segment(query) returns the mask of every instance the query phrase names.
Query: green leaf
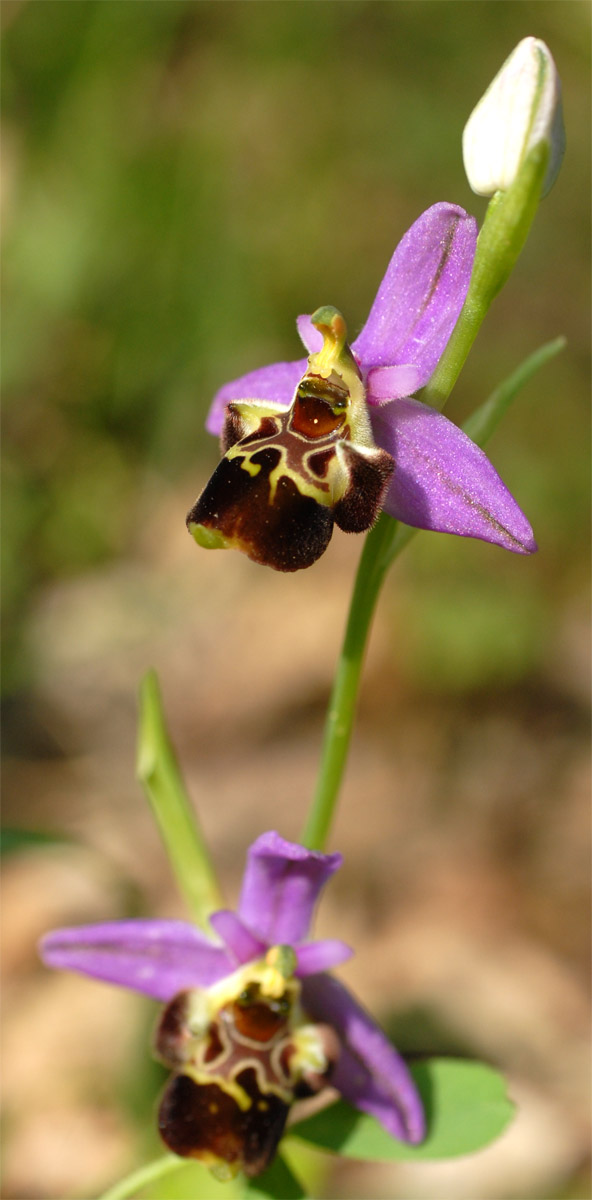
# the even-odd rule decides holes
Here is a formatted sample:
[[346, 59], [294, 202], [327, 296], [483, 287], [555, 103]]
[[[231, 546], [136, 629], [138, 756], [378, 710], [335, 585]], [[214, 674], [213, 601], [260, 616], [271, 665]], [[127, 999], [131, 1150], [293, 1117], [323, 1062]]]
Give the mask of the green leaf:
[[195, 813], [188, 796], [166, 725], [156, 671], [149, 670], [141, 683], [137, 767], [137, 775], [144, 788], [156, 819], [175, 878], [194, 918], [204, 929], [208, 930], [208, 915], [223, 905], [212, 864]]
[[529, 381], [540, 368], [565, 348], [566, 338], [561, 336], [540, 347], [530, 355], [494, 390], [486, 401], [471, 414], [463, 424], [462, 430], [481, 447], [488, 441], [518, 393]]
[[512, 1118], [514, 1106], [507, 1096], [505, 1082], [500, 1073], [485, 1064], [457, 1059], [434, 1059], [413, 1065], [411, 1070], [424, 1104], [428, 1126], [427, 1139], [419, 1146], [410, 1146], [391, 1138], [375, 1119], [363, 1114], [341, 1101], [290, 1129], [291, 1135], [311, 1143], [317, 1147], [361, 1160], [382, 1161], [416, 1161], [440, 1159], [465, 1155], [481, 1149], [501, 1134]]
[[270, 1167], [257, 1177], [246, 1182], [244, 1193], [245, 1200], [266, 1200], [269, 1196], [275, 1200], [306, 1200], [307, 1194], [298, 1180], [282, 1157], [278, 1155]]

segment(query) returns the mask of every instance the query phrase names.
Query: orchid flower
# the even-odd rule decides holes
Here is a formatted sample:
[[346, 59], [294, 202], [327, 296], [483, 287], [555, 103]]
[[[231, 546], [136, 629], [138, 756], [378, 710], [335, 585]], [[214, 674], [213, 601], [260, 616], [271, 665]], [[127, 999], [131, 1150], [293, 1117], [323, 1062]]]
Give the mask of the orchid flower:
[[328, 970], [349, 958], [352, 950], [337, 940], [307, 941], [316, 900], [325, 884], [342, 863], [342, 855], [313, 852], [268, 831], [250, 846], [237, 912], [223, 909], [211, 915], [212, 938], [188, 923], [174, 920], [125, 920], [53, 931], [42, 940], [40, 953], [47, 966], [72, 970], [149, 995], [166, 1004], [157, 1028], [154, 1052], [175, 1072], [165, 1090], [159, 1110], [159, 1128], [164, 1141], [177, 1154], [201, 1160], [223, 1179], [241, 1169], [249, 1176], [258, 1174], [273, 1160], [293, 1099], [319, 1091], [329, 1080], [353, 1106], [376, 1117], [391, 1135], [408, 1143], [419, 1143], [426, 1132], [421, 1104], [406, 1065], [375, 1022]]
[[215, 396], [207, 420], [208, 431], [221, 435], [223, 459], [186, 519], [195, 541], [208, 548], [239, 548], [255, 561], [287, 572], [311, 565], [326, 549], [335, 523], [345, 531], [360, 532], [370, 528], [381, 510], [414, 527], [482, 539], [521, 554], [537, 550], [530, 525], [483, 451], [441, 413], [411, 397], [428, 382], [450, 338], [467, 293], [476, 246], [477, 222], [458, 206], [439, 202], [426, 211], [407, 232], [395, 251], [361, 333], [348, 347], [345, 320], [329, 305], [297, 320], [298, 331], [310, 357], [263, 367], [223, 386]]

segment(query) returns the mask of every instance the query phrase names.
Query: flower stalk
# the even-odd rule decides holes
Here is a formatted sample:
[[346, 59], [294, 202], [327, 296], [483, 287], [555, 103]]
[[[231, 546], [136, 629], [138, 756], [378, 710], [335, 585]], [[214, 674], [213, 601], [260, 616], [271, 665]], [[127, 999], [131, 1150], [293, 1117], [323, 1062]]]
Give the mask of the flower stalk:
[[186, 1166], [186, 1162], [174, 1154], [167, 1154], [129, 1174], [103, 1193], [99, 1200], [127, 1200], [158, 1180]]
[[302, 835], [302, 843], [310, 849], [321, 850], [326, 844], [345, 768], [353, 726], [365, 649], [375, 608], [386, 572], [396, 553], [395, 542], [399, 528], [406, 528], [383, 512], [367, 536], [362, 552], [353, 591], [342, 649], [337, 667], [327, 714], [317, 786], [309, 816]]

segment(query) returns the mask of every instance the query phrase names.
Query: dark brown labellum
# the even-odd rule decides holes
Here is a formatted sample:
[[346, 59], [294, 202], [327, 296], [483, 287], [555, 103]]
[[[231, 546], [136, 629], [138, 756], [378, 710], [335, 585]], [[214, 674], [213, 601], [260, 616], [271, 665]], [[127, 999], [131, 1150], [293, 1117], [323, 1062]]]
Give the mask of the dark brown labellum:
[[[164, 1141], [175, 1154], [192, 1157], [215, 1169], [242, 1170], [249, 1176], [258, 1174], [271, 1162], [284, 1128], [293, 1099], [319, 1091], [327, 1081], [330, 1068], [340, 1050], [334, 1031], [322, 1025], [307, 1028], [304, 1046], [313, 1044], [317, 1052], [303, 1052], [298, 1040], [301, 1024], [292, 1025], [295, 997], [300, 993], [297, 981], [287, 982], [283, 994], [264, 995], [258, 980], [247, 978], [241, 991], [208, 1017], [207, 992], [181, 992], [165, 1007], [155, 1034], [156, 1055], [176, 1070], [163, 1095], [159, 1112], [159, 1130]], [[318, 1070], [323, 1061], [327, 1064], [325, 1072]]]
[[330, 540], [334, 523], [347, 532], [361, 532], [370, 528], [378, 516], [395, 463], [385, 450], [352, 442], [347, 409], [348, 390], [334, 371], [328, 379], [308, 374], [301, 382], [290, 410], [238, 403], [229, 405], [222, 440], [225, 455], [187, 518], [187, 526], [199, 544], [212, 548], [237, 548], [256, 562], [288, 573], [311, 565], [323, 554]]
[[290, 1105], [273, 1093], [260, 1091], [254, 1068], [247, 1068], [237, 1075], [236, 1081], [248, 1097], [249, 1106], [243, 1110], [235, 1098], [216, 1083], [197, 1083], [187, 1074], [178, 1074], [169, 1082], [160, 1105], [158, 1121], [161, 1138], [173, 1152], [184, 1157], [193, 1157], [211, 1166], [220, 1161], [242, 1171], [248, 1176], [255, 1176], [264, 1170], [271, 1162], [283, 1133]]

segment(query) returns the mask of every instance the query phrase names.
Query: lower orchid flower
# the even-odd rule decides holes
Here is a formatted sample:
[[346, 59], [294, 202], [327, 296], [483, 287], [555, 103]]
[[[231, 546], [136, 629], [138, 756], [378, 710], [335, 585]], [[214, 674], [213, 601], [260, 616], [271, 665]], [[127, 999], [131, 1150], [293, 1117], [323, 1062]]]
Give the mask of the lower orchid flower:
[[188, 515], [186, 524], [197, 542], [207, 548], [237, 548], [257, 562], [288, 572], [313, 564], [327, 548], [335, 524], [349, 533], [370, 529], [381, 509], [410, 526], [482, 539], [518, 553], [531, 554], [537, 547], [528, 521], [482, 450], [440, 412], [410, 397], [428, 382], [447, 344], [465, 300], [475, 253], [477, 229], [475, 220], [459, 207], [441, 202], [428, 209], [407, 232], [394, 253], [364, 327], [349, 349], [344, 317], [329, 305], [298, 321], [298, 330], [310, 358], [266, 366], [225, 385], [215, 396], [206, 424], [209, 432], [221, 434], [222, 461]]
[[274, 1158], [293, 1100], [319, 1091], [328, 1081], [355, 1107], [376, 1117], [390, 1134], [408, 1143], [420, 1143], [426, 1133], [421, 1103], [406, 1065], [374, 1021], [328, 970], [349, 958], [352, 950], [339, 940], [306, 941], [318, 893], [341, 864], [341, 855], [312, 852], [269, 831], [250, 846], [237, 913], [224, 909], [211, 915], [212, 938], [186, 922], [167, 920], [127, 920], [53, 931], [41, 941], [41, 956], [48, 966], [73, 970], [141, 992], [166, 1003], [155, 1036], [155, 1053], [174, 1073], [165, 1090], [159, 1109], [159, 1130], [164, 1141], [177, 1155], [196, 1158], [224, 1179], [241, 1170], [248, 1176], [258, 1175]]

